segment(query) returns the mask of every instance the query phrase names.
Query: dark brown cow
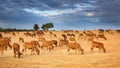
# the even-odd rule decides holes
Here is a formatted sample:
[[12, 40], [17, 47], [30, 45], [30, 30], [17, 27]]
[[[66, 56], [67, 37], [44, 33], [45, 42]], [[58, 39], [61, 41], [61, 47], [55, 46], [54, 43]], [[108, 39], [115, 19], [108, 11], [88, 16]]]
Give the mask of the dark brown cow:
[[0, 39], [3, 37], [1, 33], [0, 34]]
[[68, 37], [64, 34], [60, 35], [64, 38], [65, 41], [67, 38]]
[[117, 33], [120, 33], [120, 30], [116, 30]]

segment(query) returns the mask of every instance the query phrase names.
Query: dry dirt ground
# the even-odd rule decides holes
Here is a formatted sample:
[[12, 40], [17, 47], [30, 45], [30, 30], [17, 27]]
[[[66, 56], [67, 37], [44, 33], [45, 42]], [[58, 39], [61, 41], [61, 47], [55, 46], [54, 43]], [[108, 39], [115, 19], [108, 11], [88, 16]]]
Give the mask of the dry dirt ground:
[[[0, 68], [120, 68], [120, 34], [114, 32], [114, 34], [105, 33], [105, 35], [107, 38], [107, 40], [101, 39], [95, 41], [103, 42], [106, 49], [106, 53], [99, 53], [98, 49], [95, 49], [93, 53], [91, 53], [90, 49], [91, 45], [86, 41], [83, 39], [77, 40], [78, 44], [79, 42], [81, 46], [84, 50], [84, 55], [82, 55], [74, 52], [76, 51], [72, 50], [71, 49], [70, 53], [67, 52], [67, 48], [62, 48], [58, 47], [54, 49], [54, 50], [50, 52], [46, 49], [40, 50], [40, 55], [30, 55], [30, 51], [28, 49], [27, 51], [27, 55], [23, 55], [20, 59], [16, 58], [13, 57], [13, 50], [8, 50], [4, 52], [4, 55], [0, 56]], [[15, 43], [15, 42], [20, 44], [22, 51], [23, 45], [23, 43], [20, 43], [18, 39], [20, 38], [18, 37], [23, 37], [27, 42], [33, 40], [37, 40], [37, 38], [25, 37], [23, 33], [25, 32], [21, 32], [15, 36], [11, 35], [7, 34], [4, 34], [2, 33], [4, 37], [9, 37], [11, 36], [11, 40], [12, 40], [11, 44]], [[55, 33], [59, 36], [62, 32], [60, 31], [56, 31], [53, 33]], [[58, 39], [56, 38], [50, 38], [50, 37], [46, 35], [46, 38], [49, 39]]]

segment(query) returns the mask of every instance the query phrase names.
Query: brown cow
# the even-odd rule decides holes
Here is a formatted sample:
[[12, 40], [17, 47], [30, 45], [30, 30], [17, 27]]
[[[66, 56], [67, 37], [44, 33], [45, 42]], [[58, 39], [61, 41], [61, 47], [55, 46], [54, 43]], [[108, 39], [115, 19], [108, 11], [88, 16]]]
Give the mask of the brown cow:
[[27, 32], [23, 34], [27, 37], [30, 36], [28, 37], [33, 37], [32, 32], [31, 34], [28, 30]]
[[31, 43], [34, 43], [38, 45], [36, 46], [40, 48], [41, 47], [38, 41], [31, 41]]
[[20, 56], [23, 55], [20, 51], [20, 45], [18, 43], [14, 43], [13, 45], [14, 57], [15, 59], [17, 54], [18, 58], [22, 57]]
[[51, 40], [56, 47], [57, 47], [58, 42], [56, 41], [58, 40]]
[[90, 31], [85, 32], [84, 30], [83, 34], [85, 35], [85, 40], [87, 40], [87, 38], [93, 37], [94, 39], [94, 36], [97, 40], [97, 38], [96, 34], [91, 32], [92, 31]]
[[107, 40], [107, 39], [104, 34], [98, 34], [97, 39], [102, 38], [105, 40]]
[[80, 33], [78, 37], [78, 40], [84, 37], [84, 34], [82, 33]]
[[12, 35], [15, 36], [16, 36], [15, 32], [12, 32]]
[[67, 45], [68, 47], [68, 51], [70, 51], [70, 49], [80, 52], [78, 51], [81, 51], [81, 54], [84, 54], [84, 50], [81, 48], [80, 44], [76, 43], [69, 43]]
[[63, 39], [59, 40], [59, 46], [61, 47], [68, 44], [68, 41], [66, 40], [61, 40]]
[[6, 50], [7, 50], [8, 46], [11, 50], [12, 48], [12, 47], [10, 43], [10, 42], [11, 41], [6, 38], [2, 38], [0, 41], [0, 47], [1, 55], [3, 55], [3, 51]]
[[75, 37], [75, 34], [72, 34], [68, 33], [67, 36]]
[[48, 49], [49, 49], [50, 52], [54, 47], [53, 45], [55, 43], [53, 41], [49, 41], [44, 38], [40, 38], [39, 41], [42, 42], [42, 48], [45, 47]]
[[35, 31], [35, 34], [39, 36], [43, 36], [45, 33], [42, 31]]
[[105, 54], [106, 50], [104, 47], [104, 44], [100, 42], [97, 42], [92, 39], [90, 40], [92, 47], [91, 45], [91, 50], [92, 52], [94, 48], [99, 48], [100, 53], [101, 51], [102, 50]]
[[11, 42], [11, 37], [4, 37], [0, 40], [8, 40], [6, 41]]
[[75, 38], [71, 37], [69, 38], [69, 42], [76, 42]]
[[24, 49], [21, 51], [26, 53], [26, 49], [32, 50], [31, 51], [31, 55], [32, 55], [34, 51], [34, 49], [39, 56], [40, 50], [38, 49], [39, 45], [38, 41], [32, 41], [30, 42], [25, 42], [23, 45]]
[[21, 36], [19, 39], [19, 43], [20, 42], [24, 43], [24, 40]]
[[53, 36], [53, 32], [50, 31], [49, 34], [50, 38], [51, 37]]
[[64, 34], [60, 35], [64, 38], [65, 41], [67, 38], [68, 37]]

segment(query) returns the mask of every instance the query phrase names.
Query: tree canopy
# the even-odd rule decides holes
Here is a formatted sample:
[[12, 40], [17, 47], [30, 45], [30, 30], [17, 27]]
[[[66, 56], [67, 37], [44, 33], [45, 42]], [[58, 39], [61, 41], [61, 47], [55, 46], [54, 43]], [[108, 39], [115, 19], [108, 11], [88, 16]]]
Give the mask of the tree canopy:
[[45, 23], [47, 24], [44, 24], [40, 27], [44, 30], [47, 30], [54, 27], [53, 23]]
[[34, 24], [33, 28], [35, 29], [33, 30], [38, 30], [39, 28], [38, 24]]

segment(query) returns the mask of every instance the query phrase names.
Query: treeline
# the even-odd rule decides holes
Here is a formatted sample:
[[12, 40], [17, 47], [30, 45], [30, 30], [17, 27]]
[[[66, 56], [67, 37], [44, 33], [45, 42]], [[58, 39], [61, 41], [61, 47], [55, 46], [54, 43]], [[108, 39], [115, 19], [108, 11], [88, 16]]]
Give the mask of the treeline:
[[32, 31], [34, 29], [22, 29], [10, 28], [0, 28], [0, 32], [5, 32], [18, 31]]
[[[0, 26], [0, 32], [4, 32], [17, 31], [29, 31], [38, 30], [39, 28], [38, 24], [34, 24], [33, 29], [22, 29], [10, 28], [1, 28]], [[53, 23], [49, 22], [50, 23], [43, 24], [41, 27], [42, 30], [47, 30], [54, 27]]]

